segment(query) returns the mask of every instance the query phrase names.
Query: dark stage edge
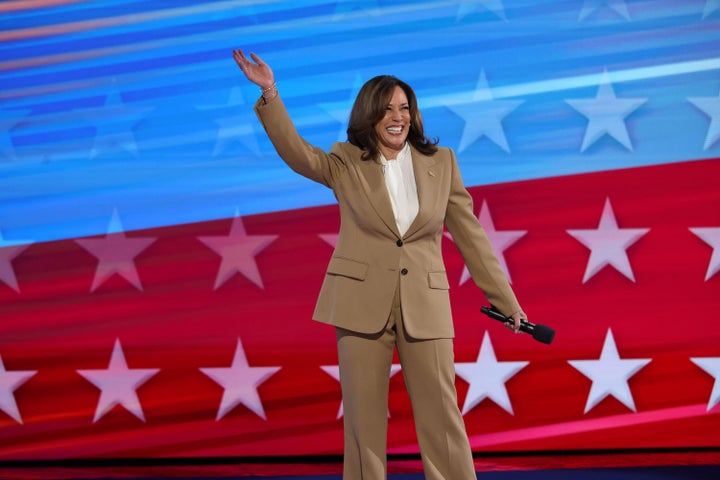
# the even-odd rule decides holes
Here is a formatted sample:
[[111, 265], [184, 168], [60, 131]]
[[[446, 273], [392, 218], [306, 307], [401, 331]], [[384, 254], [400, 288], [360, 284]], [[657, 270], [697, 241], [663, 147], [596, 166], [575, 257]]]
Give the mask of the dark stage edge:
[[[185, 480], [221, 479], [304, 480], [342, 480], [342, 463], [339, 457], [308, 458], [279, 457], [275, 458], [229, 459], [114, 459], [31, 461], [0, 461], [0, 480], [58, 480], [123, 479], [146, 480], [166, 479]], [[578, 453], [572, 452], [544, 452], [540, 454], [483, 454], [475, 456], [475, 464], [478, 480], [568, 480], [572, 479], [591, 480], [648, 480], [655, 479], [720, 480], [720, 448], [700, 451], [649, 451]], [[388, 480], [423, 480], [422, 465], [417, 456], [398, 458], [391, 457], [388, 462]]]

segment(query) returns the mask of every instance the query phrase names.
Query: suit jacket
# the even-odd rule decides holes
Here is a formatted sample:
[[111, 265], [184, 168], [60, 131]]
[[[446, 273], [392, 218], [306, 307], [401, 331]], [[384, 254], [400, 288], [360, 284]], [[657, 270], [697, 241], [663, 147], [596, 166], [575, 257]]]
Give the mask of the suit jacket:
[[255, 106], [256, 113], [280, 157], [296, 172], [332, 189], [339, 204], [341, 223], [337, 244], [330, 260], [313, 315], [314, 320], [362, 333], [376, 333], [382, 330], [388, 319], [396, 287], [399, 283], [404, 326], [410, 336], [417, 339], [452, 338], [454, 334], [449, 297], [449, 285], [441, 251], [444, 226], [448, 229], [463, 258], [474, 281], [494, 306], [507, 315], [517, 312], [520, 307], [483, 229], [474, 214], [472, 199], [464, 186], [453, 150], [441, 147], [433, 156], [425, 156], [412, 147], [412, 158], [419, 199], [419, 212], [405, 235], [399, 235], [379, 160], [361, 160], [363, 151], [350, 143], [336, 142], [328, 153], [307, 143], [297, 132], [279, 96], [266, 104], [260, 98]]

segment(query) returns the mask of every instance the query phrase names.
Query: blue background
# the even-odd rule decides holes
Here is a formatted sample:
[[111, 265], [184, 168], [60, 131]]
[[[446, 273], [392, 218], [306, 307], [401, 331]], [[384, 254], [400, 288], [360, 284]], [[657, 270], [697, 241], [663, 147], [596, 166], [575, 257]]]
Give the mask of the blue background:
[[[233, 47], [255, 52], [272, 66], [282, 95], [302, 136], [325, 149], [343, 138], [348, 113], [360, 85], [377, 74], [394, 74], [411, 84], [417, 92], [427, 134], [457, 151], [466, 185], [479, 185], [655, 164], [719, 157], [718, 118], [700, 109], [688, 99], [700, 97], [720, 103], [720, 2], [716, 0], [641, 0], [331, 1], [116, 1], [75, 2], [51, 8], [24, 9], [21, 2], [4, 2], [0, 12], [0, 245], [106, 234], [113, 210], [118, 210], [125, 231], [334, 203], [331, 192], [293, 173], [279, 160], [252, 111], [259, 89], [245, 80], [231, 58]], [[624, 126], [630, 142], [625, 144], [604, 130], [584, 142], [591, 120], [604, 121], [601, 101], [586, 116], [571, 105], [574, 99], [595, 100], [604, 81], [619, 99], [637, 99], [639, 104], [612, 126]]]

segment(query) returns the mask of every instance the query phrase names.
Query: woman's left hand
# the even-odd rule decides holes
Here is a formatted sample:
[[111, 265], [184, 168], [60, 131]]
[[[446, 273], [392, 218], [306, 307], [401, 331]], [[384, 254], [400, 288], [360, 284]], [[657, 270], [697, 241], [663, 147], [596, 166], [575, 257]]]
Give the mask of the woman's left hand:
[[513, 320], [513, 323], [508, 322], [506, 325], [516, 333], [525, 333], [520, 331], [521, 320], [527, 321], [527, 316], [524, 311], [520, 310], [509, 317]]

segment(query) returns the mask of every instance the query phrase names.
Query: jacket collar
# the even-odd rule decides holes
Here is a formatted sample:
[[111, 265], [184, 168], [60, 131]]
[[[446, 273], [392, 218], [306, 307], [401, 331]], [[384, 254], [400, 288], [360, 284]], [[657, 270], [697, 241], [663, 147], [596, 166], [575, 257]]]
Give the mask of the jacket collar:
[[438, 173], [432, 167], [436, 164], [436, 159], [421, 153], [411, 146], [411, 152], [414, 172], [419, 200], [419, 207], [418, 214], [406, 233], [401, 237], [396, 224], [380, 161], [376, 160], [361, 161], [363, 176], [363, 187], [369, 201], [380, 218], [397, 238], [409, 238], [428, 222], [432, 216], [439, 192]]

